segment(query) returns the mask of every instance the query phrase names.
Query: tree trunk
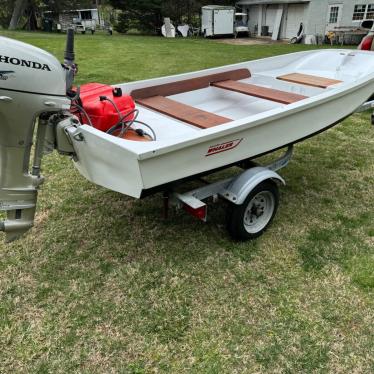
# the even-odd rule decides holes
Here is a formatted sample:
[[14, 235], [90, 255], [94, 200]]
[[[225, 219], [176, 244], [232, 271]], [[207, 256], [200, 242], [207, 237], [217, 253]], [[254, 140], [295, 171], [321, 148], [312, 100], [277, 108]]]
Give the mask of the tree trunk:
[[12, 17], [9, 26], [9, 30], [14, 30], [17, 28], [19, 21], [22, 16], [27, 4], [28, 0], [16, 0], [14, 7]]
[[37, 30], [37, 21], [35, 5], [34, 4], [30, 4], [26, 12], [27, 16], [27, 21], [24, 27], [24, 29], [31, 31], [33, 31]]

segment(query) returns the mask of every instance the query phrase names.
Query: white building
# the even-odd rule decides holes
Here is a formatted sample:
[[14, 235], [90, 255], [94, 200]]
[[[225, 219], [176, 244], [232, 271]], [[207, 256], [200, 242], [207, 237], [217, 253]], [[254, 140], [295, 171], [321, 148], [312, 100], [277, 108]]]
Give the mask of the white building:
[[100, 26], [104, 26], [104, 22], [99, 13], [99, 9], [78, 9], [76, 10], [68, 10], [62, 11], [57, 14], [53, 12], [49, 11], [44, 13], [44, 17], [50, 17], [54, 18], [56, 23], [60, 24], [62, 30], [65, 30], [75, 23], [79, 23], [88, 29], [95, 28]]
[[271, 34], [277, 26], [277, 20], [280, 19], [279, 32], [279, 38], [284, 39], [288, 39], [297, 35], [301, 21], [304, 25], [304, 33], [307, 35], [314, 35], [318, 34], [323, 35], [337, 27], [346, 27], [359, 26], [363, 19], [374, 19], [374, 0], [240, 0], [237, 5], [242, 7], [243, 11], [249, 14], [248, 21], [249, 28], [252, 35], [260, 35], [267, 30]]

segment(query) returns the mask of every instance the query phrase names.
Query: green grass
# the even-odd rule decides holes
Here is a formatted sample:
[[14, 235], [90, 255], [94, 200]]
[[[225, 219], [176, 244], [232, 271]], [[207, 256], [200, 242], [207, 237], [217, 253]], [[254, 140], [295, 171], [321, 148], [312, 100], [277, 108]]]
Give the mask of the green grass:
[[[274, 223], [265, 235], [254, 242], [238, 243], [231, 241], [224, 228], [224, 205], [210, 205], [210, 223], [202, 224], [182, 213], [173, 214], [166, 222], [161, 217], [162, 202], [159, 196], [137, 201], [93, 185], [82, 178], [67, 159], [54, 154], [45, 158], [43, 172], [47, 180], [39, 195], [36, 225], [23, 239], [8, 245], [0, 244], [0, 373], [146, 373], [150, 372], [197, 373], [239, 373], [243, 372], [290, 373], [370, 373], [374, 371], [374, 173], [373, 128], [370, 124], [370, 112], [354, 115], [335, 128], [296, 146], [293, 162], [281, 172], [288, 184], [282, 189], [280, 209]], [[309, 48], [299, 45], [233, 46], [206, 40], [169, 40], [153, 37], [77, 36], [76, 50], [80, 69], [78, 82], [95, 81], [113, 83], [155, 77], [279, 54]], [[51, 34], [1, 33], [34, 44], [62, 57], [65, 37]]]

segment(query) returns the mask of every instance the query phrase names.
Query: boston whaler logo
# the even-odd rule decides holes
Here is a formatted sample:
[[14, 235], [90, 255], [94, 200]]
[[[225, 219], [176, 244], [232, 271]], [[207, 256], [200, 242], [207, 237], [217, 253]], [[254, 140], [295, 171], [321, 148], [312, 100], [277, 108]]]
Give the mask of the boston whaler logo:
[[[50, 67], [46, 64], [42, 64], [38, 62], [26, 60], [8, 56], [0, 55], [0, 63], [10, 64], [12, 65], [25, 67], [38, 70], [44, 70], [51, 71]], [[0, 71], [0, 75], [7, 73], [5, 70], [5, 72]]]
[[7, 80], [10, 76], [8, 75], [14, 73], [14, 71], [1, 71], [0, 69], [0, 80]]
[[209, 147], [206, 156], [210, 156], [219, 153], [234, 149], [235, 148], [240, 144], [243, 139], [243, 138], [239, 139], [233, 140], [223, 143], [214, 145]]

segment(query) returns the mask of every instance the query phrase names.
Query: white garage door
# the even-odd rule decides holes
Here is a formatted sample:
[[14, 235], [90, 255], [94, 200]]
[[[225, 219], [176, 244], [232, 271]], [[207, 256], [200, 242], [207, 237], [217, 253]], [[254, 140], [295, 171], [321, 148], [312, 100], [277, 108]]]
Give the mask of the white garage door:
[[269, 32], [272, 33], [276, 16], [277, 8], [278, 10], [278, 5], [269, 5], [266, 7], [265, 24], [265, 25], [269, 27]]
[[289, 4], [288, 7], [285, 32], [283, 37], [287, 38], [291, 38], [297, 35], [298, 29], [299, 31], [300, 22], [301, 22], [305, 23], [304, 16], [304, 12], [306, 7], [305, 4]]
[[257, 32], [258, 23], [259, 11], [259, 7], [258, 5], [254, 5], [254, 6], [249, 7], [249, 21], [248, 23], [251, 33], [254, 33], [256, 29]]

